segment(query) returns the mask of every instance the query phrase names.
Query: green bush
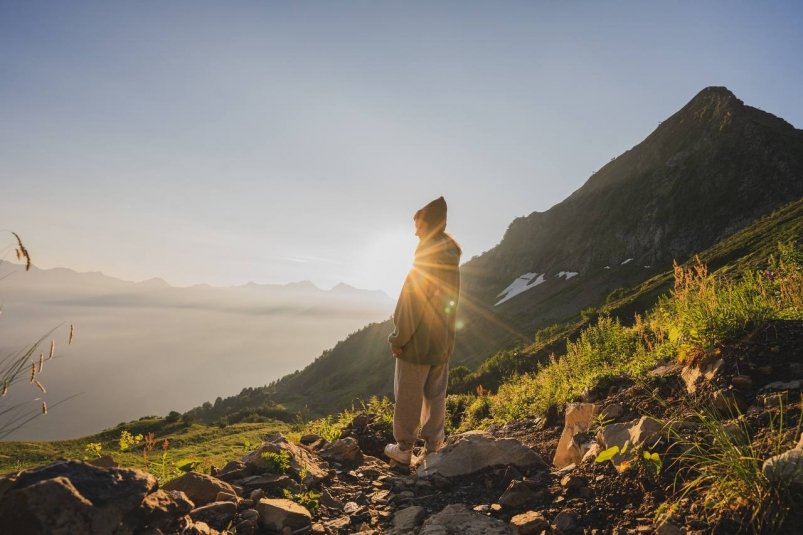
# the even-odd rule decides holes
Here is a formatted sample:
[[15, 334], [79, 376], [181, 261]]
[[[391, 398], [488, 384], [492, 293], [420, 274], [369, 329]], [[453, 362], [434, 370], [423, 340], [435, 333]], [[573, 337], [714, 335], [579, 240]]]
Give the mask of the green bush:
[[282, 450], [277, 453], [266, 451], [261, 454], [261, 458], [265, 465], [264, 471], [267, 473], [276, 474], [284, 474], [290, 469], [290, 457], [288, 451]]

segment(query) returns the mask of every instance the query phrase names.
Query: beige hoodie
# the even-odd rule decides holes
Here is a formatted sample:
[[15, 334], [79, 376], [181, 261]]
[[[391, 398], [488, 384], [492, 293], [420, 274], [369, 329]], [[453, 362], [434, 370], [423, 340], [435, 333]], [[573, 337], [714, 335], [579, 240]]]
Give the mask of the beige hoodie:
[[455, 321], [459, 295], [460, 283], [459, 264], [461, 249], [447, 233], [439, 233], [431, 238], [421, 241], [416, 250], [414, 263], [404, 282], [393, 317], [395, 329], [388, 339], [392, 347], [401, 350], [400, 358], [415, 364], [441, 365], [447, 362], [453, 352], [455, 335]]

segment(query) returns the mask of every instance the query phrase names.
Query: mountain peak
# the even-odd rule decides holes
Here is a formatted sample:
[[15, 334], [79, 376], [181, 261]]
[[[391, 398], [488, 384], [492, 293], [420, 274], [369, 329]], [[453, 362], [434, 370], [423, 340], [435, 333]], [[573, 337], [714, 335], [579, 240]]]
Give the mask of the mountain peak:
[[745, 107], [744, 103], [733, 94], [730, 90], [723, 86], [711, 86], [705, 88], [692, 98], [687, 105], [682, 108], [677, 115], [684, 116], [691, 114], [693, 118], [703, 121], [710, 120], [720, 120], [733, 114], [742, 111]]
[[360, 291], [355, 287], [350, 285], [342, 282], [340, 282], [330, 289], [329, 291], [336, 292], [347, 292]]

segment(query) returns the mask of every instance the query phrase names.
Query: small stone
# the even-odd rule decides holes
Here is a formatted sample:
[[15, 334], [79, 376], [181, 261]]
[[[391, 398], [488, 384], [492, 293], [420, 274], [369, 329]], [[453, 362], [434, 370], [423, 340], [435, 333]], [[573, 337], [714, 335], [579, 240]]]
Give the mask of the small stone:
[[325, 527], [329, 528], [336, 532], [337, 532], [350, 526], [352, 522], [348, 516], [343, 516], [324, 523]]
[[622, 404], [618, 403], [612, 403], [607, 405], [602, 409], [601, 414], [604, 419], [609, 420], [616, 420], [624, 414], [624, 408]]
[[674, 515], [672, 515], [661, 522], [655, 529], [655, 535], [683, 535], [684, 531], [681, 527], [677, 526], [682, 522]]
[[736, 388], [742, 390], [750, 390], [753, 386], [753, 382], [751, 377], [746, 375], [736, 375], [731, 378], [731, 384]]
[[549, 523], [540, 512], [529, 511], [528, 512], [517, 515], [512, 518], [510, 522], [510, 526], [514, 533], [518, 535], [540, 535], [541, 532], [549, 528]]
[[507, 524], [497, 519], [472, 511], [465, 504], [450, 504], [438, 513], [427, 518], [418, 534], [421, 535], [474, 534], [490, 535], [510, 535], [511, 529]]
[[782, 391], [777, 393], [769, 394], [760, 397], [762, 403], [765, 408], [771, 408], [778, 407], [782, 405], [786, 405], [788, 402], [788, 391]]
[[490, 505], [486, 504], [481, 504], [472, 508], [472, 511], [473, 510], [480, 513], [486, 513], [490, 511]]
[[165, 490], [178, 490], [184, 492], [190, 500], [192, 500], [196, 506], [201, 506], [213, 502], [216, 498], [219, 492], [224, 492], [228, 494], [236, 494], [234, 488], [228, 483], [214, 477], [194, 472], [188, 472], [170, 481], [161, 487]]
[[794, 380], [792, 381], [778, 381], [770, 383], [761, 388], [761, 391], [776, 391], [797, 390], [801, 390], [801, 380]]
[[803, 489], [803, 450], [795, 448], [781, 454], [771, 457], [764, 461], [762, 468], [762, 472], [769, 481], [783, 482]]
[[215, 499], [216, 502], [220, 502], [224, 501], [236, 503], [238, 502], [238, 498], [235, 494], [221, 491], [217, 495]]
[[499, 503], [506, 508], [517, 508], [540, 500], [543, 496], [543, 491], [539, 488], [530, 480], [512, 481], [508, 487], [499, 499]]
[[577, 516], [575, 512], [568, 510], [564, 510], [557, 514], [554, 519], [553, 522], [556, 528], [564, 532], [572, 531], [578, 527]]
[[361, 506], [353, 501], [351, 501], [346, 503], [343, 507], [343, 512], [348, 515], [352, 515], [357, 514], [361, 510]]
[[262, 527], [276, 531], [280, 531], [287, 527], [294, 531], [305, 529], [309, 529], [311, 525], [311, 515], [307, 509], [290, 500], [284, 499], [268, 499], [264, 498], [259, 500], [256, 505], [256, 509], [259, 514], [259, 522]]
[[234, 526], [236, 530], [237, 535], [255, 535], [257, 531], [257, 519], [246, 519], [241, 521]]
[[582, 477], [568, 474], [561, 478], [560, 484], [570, 492], [578, 491], [580, 489], [586, 486], [586, 480]]
[[333, 497], [329, 491], [325, 489], [321, 492], [319, 500], [321, 505], [328, 508], [332, 509], [343, 510], [344, 505], [341, 501]]
[[255, 520], [258, 519], [259, 515], [258, 511], [254, 509], [246, 509], [240, 512], [240, 516], [244, 519], [251, 519]]
[[502, 510], [502, 505], [498, 503], [494, 503], [490, 505], [490, 509], [492, 513], [500, 513]]
[[219, 530], [225, 528], [234, 517], [237, 512], [237, 504], [230, 501], [221, 501], [211, 503], [192, 510], [189, 514], [193, 521], [199, 521], [207, 523], [209, 526]]
[[393, 526], [396, 531], [400, 533], [412, 533], [423, 521], [426, 515], [426, 510], [420, 506], [412, 506], [398, 510], [393, 517]]

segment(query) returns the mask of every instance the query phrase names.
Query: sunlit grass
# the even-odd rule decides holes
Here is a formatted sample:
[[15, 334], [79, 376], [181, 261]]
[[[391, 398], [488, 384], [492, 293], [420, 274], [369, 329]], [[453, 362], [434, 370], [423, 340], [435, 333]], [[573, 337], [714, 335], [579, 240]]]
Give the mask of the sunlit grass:
[[637, 315], [633, 325], [627, 327], [617, 320], [604, 315], [594, 324], [584, 329], [576, 341], [568, 341], [565, 355], [554, 356], [534, 373], [519, 375], [503, 384], [491, 399], [491, 415], [498, 421], [545, 415], [552, 405], [562, 406], [609, 379], [621, 376], [640, 378], [662, 360], [675, 360], [682, 363], [694, 357], [713, 351], [718, 347], [743, 335], [749, 330], [776, 319], [803, 320], [803, 257], [798, 246], [781, 245], [777, 255], [769, 259], [766, 270], [743, 272], [740, 277], [714, 276], [698, 261], [688, 267], [676, 266], [674, 272], [675, 282], [673, 291], [642, 317]]
[[145, 465], [142, 449], [145, 444], [139, 444], [120, 452], [120, 437], [125, 430], [134, 435], [154, 432], [156, 445], [149, 458], [149, 470], [159, 477], [162, 451], [161, 445], [164, 440], [168, 439], [167, 460], [172, 468], [176, 461], [192, 458], [201, 461], [195, 470], [208, 472], [211, 466], [222, 467], [228, 461], [241, 457], [249, 445], [252, 450], [262, 442], [264, 435], [273, 431], [289, 432], [289, 425], [281, 422], [261, 423], [241, 423], [223, 427], [194, 424], [187, 426], [179, 422], [170, 423], [160, 418], [144, 418], [94, 435], [72, 440], [45, 442], [0, 442], [0, 474], [41, 465], [60, 458], [89, 460], [93, 455], [87, 451], [88, 444], [100, 444], [100, 449], [96, 452], [102, 455], [111, 455], [120, 466], [143, 469]]

